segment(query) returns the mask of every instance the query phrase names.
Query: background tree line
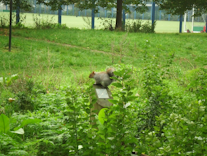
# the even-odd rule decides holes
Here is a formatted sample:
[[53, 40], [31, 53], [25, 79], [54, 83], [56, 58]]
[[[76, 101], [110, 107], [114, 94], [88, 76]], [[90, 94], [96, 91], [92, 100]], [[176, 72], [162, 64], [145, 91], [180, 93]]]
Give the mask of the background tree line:
[[[122, 12], [123, 8], [126, 12], [130, 12], [130, 10], [129, 6], [131, 7], [138, 12], [142, 13], [146, 11], [147, 11], [147, 5], [146, 7], [147, 2], [152, 2], [152, 0], [97, 0], [45, 0], [36, 0], [37, 4], [43, 4], [51, 7], [51, 10], [56, 10], [61, 9], [62, 4], [63, 5], [68, 5], [73, 4], [81, 10], [88, 9], [94, 9], [94, 10], [96, 14], [99, 10], [98, 6], [108, 9], [114, 8], [115, 7], [117, 11], [116, 16], [116, 29], [121, 29], [122, 27]], [[202, 14], [207, 12], [207, 1], [199, 0], [181, 0], [183, 1], [177, 0], [154, 0], [155, 3], [159, 6], [161, 10], [163, 10], [167, 11], [167, 13], [174, 15], [183, 15], [185, 11], [190, 10], [194, 7], [195, 11], [195, 16], [199, 16]], [[26, 10], [26, 11], [31, 9], [32, 7], [30, 1], [26, 0], [12, 0], [13, 2], [13, 9], [15, 9], [19, 6], [21, 9]], [[10, 0], [0, 0], [0, 2], [1, 2], [6, 5], [10, 5]]]

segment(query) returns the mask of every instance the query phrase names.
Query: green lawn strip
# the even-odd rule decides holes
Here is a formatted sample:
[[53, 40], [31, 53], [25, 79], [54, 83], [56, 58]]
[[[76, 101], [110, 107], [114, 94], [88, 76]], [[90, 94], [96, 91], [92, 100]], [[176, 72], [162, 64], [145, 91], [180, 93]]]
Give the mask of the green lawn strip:
[[[121, 56], [117, 57], [113, 63], [128, 63], [132, 64], [136, 66], [142, 67], [143, 57], [146, 52], [152, 55], [158, 55], [160, 60], [161, 64], [165, 62], [167, 57], [174, 52], [175, 56], [174, 62], [178, 65], [187, 69], [198, 67], [204, 64], [206, 60], [206, 51], [207, 49], [205, 45], [206, 34], [153, 34], [133, 33], [113, 32], [98, 30], [89, 30], [67, 29], [62, 30], [58, 29], [48, 30], [24, 29], [14, 29], [13, 35], [28, 38], [30, 39], [26, 40], [22, 38], [13, 39], [12, 48], [17, 50], [31, 52], [35, 50], [39, 52], [44, 51], [45, 54], [48, 50], [48, 47], [50, 52], [54, 52], [62, 54], [66, 52], [68, 56], [68, 49], [75, 49], [70, 51], [68, 58], [64, 57], [59, 59], [59, 62], [63, 61], [64, 62], [66, 61], [68, 65], [74, 65], [80, 67], [86, 66], [87, 59], [91, 67], [95, 64], [99, 64], [106, 65], [102, 61], [107, 61], [112, 63], [113, 58], [112, 54], [123, 55], [127, 55], [131, 57], [127, 58]], [[3, 47], [2, 51], [6, 51], [5, 47], [8, 47], [8, 36], [2, 36], [1, 47]], [[104, 52], [110, 54], [108, 55], [102, 54], [97, 60], [94, 56], [90, 58], [92, 50], [94, 50], [94, 53]], [[77, 57], [72, 56], [81, 55], [78, 53], [85, 53], [85, 56]], [[28, 45], [22, 44], [17, 40], [24, 41], [23, 43], [28, 43]], [[73, 48], [68, 46], [75, 46], [78, 48]], [[37, 45], [33, 44], [39, 42], [40, 44]], [[60, 63], [57, 64], [54, 66], [60, 66]], [[77, 58], [75, 63], [73, 58]], [[0, 31], [2, 35], [4, 31]], [[58, 62], [57, 58], [54, 62]], [[89, 52], [86, 55], [85, 51]], [[80, 59], [82, 58], [88, 58], [86, 59]], [[103, 55], [103, 58], [100, 57]]]
[[125, 57], [115, 56], [98, 52], [92, 52], [91, 50], [83, 49], [72, 47], [67, 46], [57, 45], [53, 43], [44, 42], [36, 40], [30, 40], [22, 38], [17, 37], [13, 37], [12, 42], [12, 51], [8, 53], [8, 36], [1, 36], [0, 41], [0, 51], [1, 65], [0, 70], [1, 72], [6, 71], [26, 70], [28, 73], [36, 70], [47, 71], [48, 68], [52, 68], [55, 70], [59, 70], [59, 69], [63, 72], [71, 71], [71, 69], [78, 70], [87, 70], [89, 72], [96, 69], [103, 69], [107, 66], [112, 65], [112, 59], [114, 64], [119, 62], [128, 64], [132, 63], [138, 67], [139, 62], [132, 57]]
[[[175, 53], [176, 60], [180, 60], [186, 59], [195, 64], [202, 64], [206, 55], [206, 49], [205, 42], [207, 35], [205, 34], [152, 34], [134, 33], [114, 32], [98, 30], [88, 30], [68, 29], [58, 30], [60, 29], [47, 30], [25, 29], [17, 29], [13, 31], [13, 35], [31, 38], [41, 39], [58, 43], [68, 44], [76, 46], [81, 47], [107, 52], [126, 55], [134, 57], [138, 59], [143, 55], [142, 53], [146, 51], [153, 55], [159, 53], [161, 57], [166, 57], [170, 53]], [[148, 46], [146, 49], [146, 44]]]

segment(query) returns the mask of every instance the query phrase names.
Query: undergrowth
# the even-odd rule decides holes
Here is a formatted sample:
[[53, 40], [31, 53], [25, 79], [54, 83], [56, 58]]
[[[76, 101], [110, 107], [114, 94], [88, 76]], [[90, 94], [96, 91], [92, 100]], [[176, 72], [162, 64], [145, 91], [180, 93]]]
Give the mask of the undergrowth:
[[[111, 52], [107, 54], [91, 52], [89, 48], [83, 49], [61, 47], [33, 41], [32, 45], [27, 45], [30, 41], [24, 40], [24, 47], [18, 39], [14, 39], [14, 52], [8, 53], [2, 51], [1, 55], [3, 59], [0, 78], [0, 155], [7, 155], [74, 155], [91, 155], [98, 156], [131, 155], [132, 150], [139, 155], [146, 154], [152, 156], [165, 155], [203, 155], [207, 154], [206, 137], [206, 122], [207, 72], [205, 64], [205, 58], [202, 49], [202, 45], [197, 45], [193, 43], [185, 43], [194, 37], [198, 40], [202, 40], [204, 36], [180, 36], [185, 42], [172, 42], [163, 40], [162, 44], [156, 44], [159, 37], [166, 39], [177, 36], [173, 34], [168, 35], [158, 34], [140, 34], [140, 38], [133, 36], [135, 34], [110, 34], [106, 33], [105, 38], [93, 40], [95, 33], [102, 36], [104, 31], [84, 31], [79, 34], [74, 34], [74, 42], [83, 41], [84, 47], [95, 45], [106, 45], [107, 36], [113, 35], [116, 40], [111, 41], [106, 49]], [[110, 87], [113, 97], [110, 101], [113, 105], [109, 108], [104, 108], [98, 113], [92, 109], [97, 100], [96, 95], [92, 86], [93, 82], [88, 79], [89, 70], [105, 69], [107, 65], [115, 68], [115, 80]], [[31, 36], [45, 37], [47, 39], [47, 33], [43, 34], [41, 29], [38, 34], [27, 29], [27, 34], [22, 34], [20, 30], [15, 30], [19, 36], [24, 36], [31, 32]], [[52, 34], [49, 38], [61, 41], [66, 37], [64, 35]], [[180, 48], [181, 54], [172, 46], [178, 46], [186, 45], [184, 49]], [[0, 45], [7, 43], [6, 36], [2, 36]], [[79, 30], [69, 29], [68, 33], [80, 32]], [[86, 41], [84, 37], [87, 33], [92, 35], [88, 35], [91, 40]], [[58, 30], [59, 33], [67, 30]], [[150, 35], [154, 36], [148, 39]]]

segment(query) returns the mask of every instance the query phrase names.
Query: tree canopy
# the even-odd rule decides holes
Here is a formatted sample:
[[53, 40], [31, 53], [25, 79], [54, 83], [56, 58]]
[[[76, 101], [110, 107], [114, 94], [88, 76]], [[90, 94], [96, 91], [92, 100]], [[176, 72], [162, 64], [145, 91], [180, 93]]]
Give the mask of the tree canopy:
[[[12, 4], [13, 9], [17, 9], [17, 5], [18, 6], [22, 9], [27, 11], [31, 9], [32, 5], [31, 4], [28, 0], [13, 0], [13, 6]], [[9, 5], [10, 7], [10, 0], [0, 0], [0, 2], [6, 5]]]
[[[116, 28], [117, 28], [121, 29], [122, 25], [122, 11], [124, 8], [126, 12], [130, 12], [131, 7], [132, 8], [138, 12], [144, 13], [147, 9], [146, 3], [152, 1], [150, 0], [36, 0], [37, 4], [43, 4], [51, 7], [51, 10], [56, 10], [61, 9], [61, 5], [65, 5], [74, 4], [81, 10], [88, 9], [95, 9], [95, 12], [98, 12], [100, 6], [106, 9], [110, 9], [115, 7], [117, 12], [116, 15]], [[20, 8], [25, 10], [29, 10], [33, 7], [32, 6], [28, 0], [13, 0], [13, 3], [15, 7], [12, 7], [15, 9], [16, 6], [20, 6]], [[10, 0], [0, 0], [0, 2], [2, 2], [5, 4], [9, 4], [10, 2]]]
[[61, 5], [68, 5], [73, 4], [78, 0], [37, 0], [37, 4], [41, 4], [41, 3], [47, 6], [50, 6], [51, 8], [51, 10], [56, 10], [61, 9]]
[[130, 7], [137, 11], [142, 13], [146, 11], [147, 10], [146, 3], [147, 2], [151, 0], [76, 0], [76, 6], [80, 8], [81, 10], [86, 9], [95, 9], [95, 12], [98, 12], [100, 6], [106, 9], [116, 8], [117, 12], [116, 17], [116, 29], [121, 29], [122, 25], [122, 11], [124, 8], [126, 12], [130, 12]]
[[204, 13], [206, 13], [207, 9], [207, 1], [205, 0], [153, 0], [160, 6], [160, 10], [166, 10], [168, 14], [169, 13], [175, 15], [183, 15], [185, 11], [190, 10], [194, 7], [195, 11], [195, 16], [199, 16]]

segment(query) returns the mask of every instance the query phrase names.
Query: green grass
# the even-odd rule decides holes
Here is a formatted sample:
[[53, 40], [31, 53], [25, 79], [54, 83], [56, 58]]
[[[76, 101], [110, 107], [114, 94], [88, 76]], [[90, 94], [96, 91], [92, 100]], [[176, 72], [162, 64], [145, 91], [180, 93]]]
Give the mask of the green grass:
[[[156, 26], [155, 31], [161, 33], [165, 32], [168, 33], [175, 33], [179, 32], [179, 21], [160, 21], [158, 20], [156, 24]], [[66, 24], [67, 27], [84, 29], [85, 28], [89, 28], [87, 24], [86, 24], [81, 16], [72, 16], [62, 15], [62, 24]], [[24, 16], [22, 17], [26, 16], [26, 20], [23, 21], [23, 22], [26, 26], [33, 27], [34, 27], [34, 22], [33, 17], [39, 14], [25, 13], [24, 13], [20, 15]], [[57, 23], [58, 19], [58, 15], [42, 14], [40, 15], [41, 19], [49, 19], [53, 18], [53, 22]], [[103, 22], [102, 20], [97, 17], [95, 19], [95, 27], [96, 29], [103, 28], [101, 23]], [[204, 22], [194, 22], [194, 25], [204, 26], [205, 25]], [[186, 24], [186, 28], [189, 29], [191, 29], [192, 24], [191, 22], [187, 22]], [[0, 14], [3, 14], [1, 15], [7, 17], [8, 20], [9, 18], [9, 13], [4, 13], [6, 12]], [[132, 21], [131, 19], [127, 19], [126, 22], [127, 23], [128, 21]], [[184, 23], [182, 29], [184, 32]], [[147, 20], [143, 20], [144, 23]], [[115, 23], [115, 18], [114, 21], [113, 23]]]
[[[207, 34], [191, 34], [165, 33], [152, 34], [136, 33], [114, 32], [100, 30], [58, 29], [46, 29], [42, 30], [34, 29], [13, 29], [12, 36], [12, 49], [10, 53], [8, 50], [8, 29], [0, 28], [0, 78], [5, 77], [11, 77], [11, 75], [18, 73], [20, 77], [11, 83], [0, 84], [0, 113], [6, 114], [11, 120], [11, 131], [15, 127], [20, 125], [26, 119], [41, 119], [41, 123], [34, 125], [29, 125], [24, 127], [25, 133], [23, 137], [14, 138], [1, 135], [0, 141], [8, 146], [0, 146], [4, 149], [3, 154], [7, 154], [10, 149], [14, 149], [10, 155], [14, 155], [15, 151], [19, 155], [24, 155], [20, 149], [27, 151], [29, 155], [56, 155], [61, 152], [68, 156], [68, 151], [75, 144], [72, 136], [78, 136], [76, 142], [77, 146], [81, 140], [81, 145], [92, 147], [90, 143], [102, 146], [102, 138], [100, 143], [95, 142], [100, 139], [97, 134], [96, 128], [88, 129], [89, 109], [88, 104], [93, 100], [90, 87], [94, 81], [88, 78], [89, 73], [94, 70], [97, 71], [105, 70], [106, 67], [122, 63], [126, 65], [128, 64], [133, 66], [132, 78], [126, 80], [120, 83], [121, 87], [123, 82], [125, 88], [119, 89], [112, 85], [110, 86], [114, 100], [122, 100], [119, 107], [114, 107], [120, 115], [115, 116], [114, 123], [122, 121], [123, 115], [126, 111], [132, 112], [127, 115], [128, 125], [122, 123], [120, 128], [124, 128], [134, 136], [139, 136], [139, 141], [135, 150], [140, 154], [144, 152], [149, 155], [157, 155], [163, 151], [169, 155], [169, 150], [166, 151], [162, 148], [169, 146], [172, 154], [177, 152], [177, 146], [178, 142], [183, 155], [191, 149], [197, 140], [194, 139], [198, 133], [200, 138], [205, 138], [205, 111], [204, 106], [206, 92], [205, 90], [206, 74], [200, 74], [199, 67], [205, 67], [207, 56], [206, 49]], [[157, 124], [153, 131], [146, 127], [139, 132], [136, 130], [145, 126], [145, 119], [147, 126], [151, 118], [156, 118]], [[127, 109], [123, 109], [124, 113], [120, 112], [121, 104], [127, 102], [122, 99], [129, 100], [132, 107], [127, 107]], [[175, 53], [172, 64], [169, 68], [169, 71], [165, 68], [170, 54]], [[205, 140], [201, 143], [196, 143], [199, 148], [195, 148], [198, 153], [206, 148], [201, 146], [205, 144]], [[153, 113], [160, 110], [162, 114], [156, 117], [148, 116], [148, 110]], [[164, 122], [165, 126], [162, 136], [158, 137], [153, 134], [159, 134]], [[16, 100], [12, 103], [8, 102], [9, 97]], [[146, 53], [149, 54], [145, 63], [144, 60]], [[65, 134], [69, 141], [65, 142]], [[180, 138], [174, 138], [175, 133]], [[186, 138], [192, 142], [185, 142]], [[196, 126], [202, 123], [204, 126]], [[31, 110], [26, 109], [29, 105]], [[117, 146], [117, 141], [109, 141], [114, 142]], [[77, 128], [74, 123], [81, 128]], [[110, 132], [109, 135], [115, 135]], [[131, 90], [129, 95], [128, 89]], [[170, 74], [163, 75], [168, 72]], [[124, 78], [128, 78], [125, 74]]]
[[187, 71], [204, 65], [207, 57], [206, 50], [206, 44], [207, 34], [152, 34], [134, 33], [114, 32], [99, 30], [58, 29], [47, 29], [43, 30], [29, 29], [17, 29], [13, 30], [12, 47], [12, 51], [8, 53], [8, 35], [8, 29], [1, 29], [0, 34], [0, 56], [1, 60], [0, 65], [0, 76], [5, 75], [18, 73], [35, 77], [38, 79], [44, 79], [45, 82], [48, 79], [54, 80], [59, 79], [58, 83], [70, 83], [75, 80], [82, 83], [88, 80], [88, 74], [93, 70], [101, 70], [118, 63], [131, 64], [136, 67], [141, 68], [143, 67], [143, 57], [147, 51], [150, 55], [159, 55], [160, 65], [164, 65], [170, 54], [174, 53], [175, 57], [172, 69], [175, 75], [178, 70]]

